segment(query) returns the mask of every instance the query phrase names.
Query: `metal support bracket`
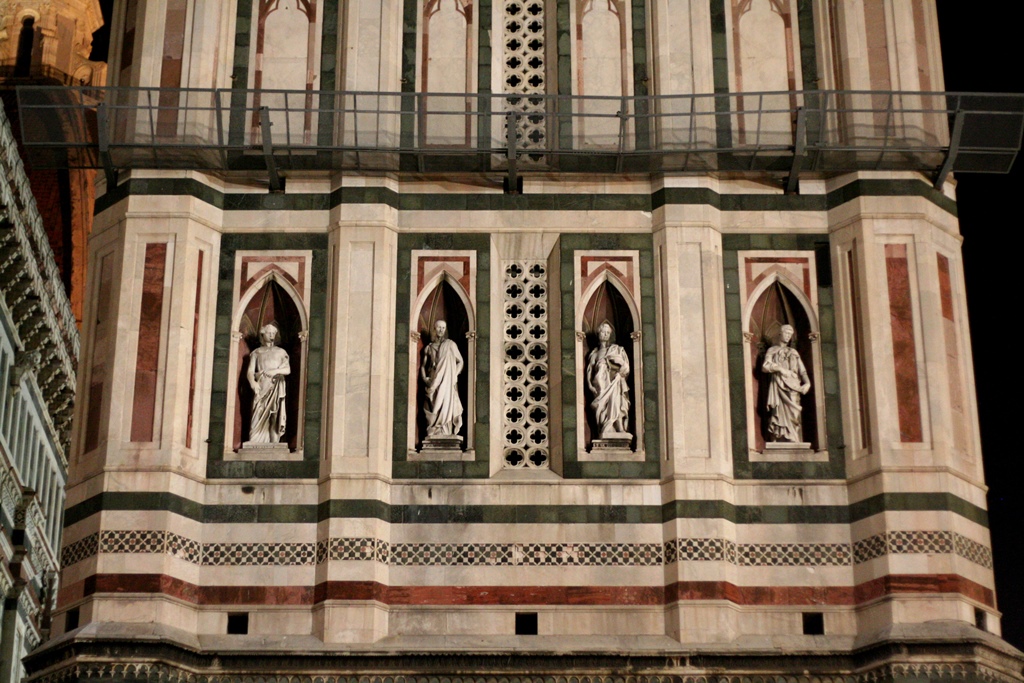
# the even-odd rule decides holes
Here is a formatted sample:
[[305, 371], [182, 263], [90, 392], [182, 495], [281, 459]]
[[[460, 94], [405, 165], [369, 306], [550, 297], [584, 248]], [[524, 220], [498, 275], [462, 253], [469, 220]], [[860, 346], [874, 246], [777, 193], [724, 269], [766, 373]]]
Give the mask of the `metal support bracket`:
[[508, 186], [506, 190], [507, 194], [518, 194], [518, 188], [517, 157], [518, 155], [517, 146], [519, 112], [511, 111], [506, 113], [506, 126], [508, 177]]
[[97, 129], [99, 159], [103, 168], [106, 180], [108, 191], [116, 187], [118, 174], [116, 169], [113, 164], [110, 152], [109, 125], [108, 121], [107, 106], [105, 103], [101, 102], [96, 105]]
[[797, 191], [799, 178], [806, 150], [806, 112], [804, 107], [798, 107], [794, 145], [794, 153], [789, 176], [786, 183], [785, 194], [793, 194]]
[[269, 108], [266, 106], [261, 106], [260, 111], [260, 123], [263, 153], [268, 173], [270, 191], [276, 193], [281, 192], [283, 188], [273, 153], [271, 138], [271, 125], [269, 114]]
[[946, 157], [942, 166], [935, 177], [934, 186], [936, 190], [941, 190], [944, 183], [952, 169], [958, 154], [962, 133], [964, 117], [964, 111], [961, 109], [957, 109], [955, 115], [953, 127], [950, 136], [950, 141], [948, 151]]

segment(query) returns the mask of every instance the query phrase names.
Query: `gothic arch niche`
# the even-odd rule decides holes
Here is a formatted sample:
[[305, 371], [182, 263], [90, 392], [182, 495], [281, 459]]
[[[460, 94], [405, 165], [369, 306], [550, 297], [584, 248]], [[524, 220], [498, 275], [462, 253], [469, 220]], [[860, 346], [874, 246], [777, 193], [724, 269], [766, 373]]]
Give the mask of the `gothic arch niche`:
[[[308, 341], [312, 251], [284, 250], [271, 255], [264, 251], [235, 252], [235, 271], [231, 315], [231, 338], [227, 369], [226, 418], [223, 460], [302, 460], [305, 435], [305, 405], [308, 374]], [[259, 329], [272, 322], [279, 330], [275, 346], [282, 348], [288, 355], [289, 372], [284, 380], [285, 423], [283, 435], [278, 443], [245, 443], [252, 440], [250, 431], [253, 406], [253, 395], [247, 376], [251, 355], [260, 345]]]
[[261, 345], [260, 331], [265, 325], [274, 324], [279, 330], [276, 345], [287, 352], [291, 370], [285, 381], [286, 426], [281, 442], [287, 444], [289, 451], [301, 453], [303, 433], [302, 424], [304, 398], [307, 321], [289, 285], [272, 274], [267, 276], [261, 286], [254, 287], [247, 299], [240, 302], [238, 319], [234, 328], [236, 362], [233, 366], [233, 376], [236, 382], [234, 421], [232, 450], [241, 451], [251, 432], [252, 409], [254, 396], [246, 378], [252, 352]]
[[[411, 302], [408, 405], [407, 423], [408, 427], [408, 460], [474, 460], [474, 452], [476, 348], [476, 319], [471, 282], [475, 277], [475, 255], [433, 253], [425, 250], [413, 253], [413, 271], [415, 299]], [[427, 403], [426, 384], [422, 376], [426, 349], [434, 340], [437, 321], [446, 322], [446, 338], [454, 343], [462, 360], [462, 368], [456, 379], [457, 395], [462, 408], [461, 423], [450, 439], [437, 434], [428, 440], [428, 422], [424, 407]]]
[[[812, 256], [806, 255], [798, 258], [743, 257], [741, 286], [746, 296], [743, 317], [743, 334], [747, 347], [744, 355], [748, 444], [751, 460], [827, 460], [819, 323], [816, 313], [816, 298], [807, 295], [816, 291]], [[771, 348], [778, 343], [784, 325], [790, 325], [795, 331], [789, 346], [797, 351], [806, 371], [811, 388], [800, 399], [800, 414], [801, 440], [793, 443], [774, 441], [769, 430], [771, 414], [767, 404], [773, 376], [764, 370], [765, 358]]]
[[581, 146], [611, 147], [619, 145], [621, 134], [628, 145], [631, 138], [629, 124], [624, 131], [618, 113], [628, 106], [626, 98], [632, 94], [631, 6], [623, 0], [574, 0], [572, 7], [575, 40], [572, 49], [574, 77], [574, 95], [603, 96], [608, 99], [582, 101], [580, 106], [586, 108], [576, 113], [584, 115], [575, 122]]
[[[576, 349], [576, 395], [578, 434], [577, 455], [578, 461], [623, 461], [643, 460], [643, 398], [642, 349], [636, 252], [577, 252]], [[612, 327], [607, 355], [594, 357], [607, 359], [607, 372], [601, 369], [599, 361], [591, 366], [591, 354], [601, 346], [600, 329], [605, 323]], [[596, 395], [591, 385], [597, 385], [605, 421], [614, 420], [615, 427], [603, 433], [593, 405]], [[623, 383], [628, 397], [628, 408], [622, 396]], [[629, 369], [623, 379], [620, 369], [627, 365]], [[625, 414], [619, 419], [612, 417], [621, 411]]]
[[730, 90], [735, 93], [752, 93], [736, 95], [734, 132], [740, 145], [792, 145], [794, 119], [790, 112], [799, 104], [795, 93], [803, 87], [795, 0], [728, 0], [730, 9], [727, 13], [729, 54]]
[[[321, 16], [318, 5], [320, 0], [253, 0], [253, 12], [255, 31], [250, 62], [253, 66], [250, 76], [251, 100], [250, 130], [253, 143], [260, 141], [259, 111], [263, 105], [269, 108], [274, 141], [279, 144], [312, 144], [317, 121], [314, 105], [314, 85], [319, 76], [319, 59], [321, 35]], [[263, 92], [276, 90], [293, 92]]]
[[474, 106], [474, 100], [464, 95], [476, 91], [476, 28], [474, 0], [421, 0], [422, 20], [420, 24], [419, 75], [419, 92], [431, 94], [421, 98], [424, 108], [419, 121], [421, 144], [451, 147], [470, 146], [472, 139], [474, 117], [469, 115]]

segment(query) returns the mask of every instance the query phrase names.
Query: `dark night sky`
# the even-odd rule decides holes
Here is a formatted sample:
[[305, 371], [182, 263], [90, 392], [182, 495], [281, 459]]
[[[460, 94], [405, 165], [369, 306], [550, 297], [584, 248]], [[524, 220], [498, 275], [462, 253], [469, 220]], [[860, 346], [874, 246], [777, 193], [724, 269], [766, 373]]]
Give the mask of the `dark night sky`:
[[[1003, 638], [1024, 650], [1024, 561], [1024, 539], [1017, 525], [1024, 519], [1024, 495], [1018, 483], [1019, 462], [1024, 456], [1014, 448], [1011, 429], [1023, 421], [1021, 402], [1007, 400], [1003, 390], [1021, 376], [1021, 369], [1009, 352], [1017, 341], [1002, 320], [996, 302], [1009, 300], [1014, 289], [1010, 274], [1021, 269], [1020, 260], [1006, 234], [1020, 228], [1019, 196], [1024, 192], [1024, 164], [1019, 159], [1010, 175], [962, 174], [957, 179], [960, 220], [964, 243], [965, 270], [981, 426], [995, 562], [998, 604], [1003, 613]], [[1024, 92], [1024, 64], [1021, 59], [1021, 44], [1024, 39], [1019, 22], [1000, 20], [978, 3], [959, 0], [937, 0], [947, 90], [966, 92]], [[94, 58], [104, 58], [110, 33], [105, 26], [94, 37]], [[111, 0], [100, 0], [108, 26]]]
[[[1021, 213], [1017, 205], [1024, 188], [1024, 165], [1019, 157], [1010, 175], [961, 174], [957, 179], [960, 221], [964, 242], [965, 273], [981, 426], [995, 564], [998, 604], [1003, 613], [1003, 638], [1024, 650], [1024, 538], [1018, 525], [1024, 520], [1024, 493], [1020, 492], [1021, 453], [1015, 449], [1011, 430], [1023, 420], [1020, 401], [1008, 401], [1006, 392], [1021, 375], [1021, 367], [1008, 352], [1018, 343], [1000, 314], [1016, 287], [1010, 275], [1022, 267], [1012, 241], [1005, 236], [1021, 227]], [[992, 12], [983, 10], [978, 3], [967, 3], [960, 0], [937, 0], [947, 91], [1000, 92], [1024, 92], [1021, 52], [1022, 35], [1020, 22], [995, 20]]]

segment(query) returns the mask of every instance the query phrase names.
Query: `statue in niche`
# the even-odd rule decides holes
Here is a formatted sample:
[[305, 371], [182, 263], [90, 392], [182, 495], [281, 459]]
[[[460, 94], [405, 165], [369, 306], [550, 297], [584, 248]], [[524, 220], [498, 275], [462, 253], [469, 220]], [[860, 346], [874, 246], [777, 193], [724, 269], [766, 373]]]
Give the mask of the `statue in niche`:
[[786, 324], [781, 327], [777, 343], [769, 348], [765, 355], [762, 370], [770, 377], [766, 403], [767, 412], [771, 416], [767, 431], [772, 442], [785, 442], [802, 445], [801, 397], [807, 394], [811, 387], [809, 376], [797, 350], [789, 345], [795, 334], [793, 326]]
[[458, 435], [463, 423], [463, 406], [459, 396], [458, 379], [464, 367], [463, 358], [455, 342], [447, 337], [447, 321], [439, 320], [434, 323], [433, 341], [424, 348], [420, 376], [424, 386], [425, 401], [423, 409], [426, 420], [426, 433], [425, 446], [430, 446], [429, 442], [434, 441], [441, 447], [456, 447], [462, 438]]
[[597, 328], [598, 346], [590, 351], [585, 374], [586, 384], [592, 395], [590, 405], [600, 440], [607, 441], [629, 440], [633, 437], [628, 431], [630, 402], [629, 389], [627, 380], [630, 370], [629, 360], [625, 349], [611, 341], [614, 331], [612, 325], [605, 320]]
[[279, 444], [284, 436], [286, 425], [286, 377], [291, 371], [288, 353], [276, 345], [279, 335], [279, 329], [275, 324], [271, 323], [262, 327], [259, 332], [262, 345], [250, 353], [247, 374], [247, 378], [254, 394], [248, 445]]

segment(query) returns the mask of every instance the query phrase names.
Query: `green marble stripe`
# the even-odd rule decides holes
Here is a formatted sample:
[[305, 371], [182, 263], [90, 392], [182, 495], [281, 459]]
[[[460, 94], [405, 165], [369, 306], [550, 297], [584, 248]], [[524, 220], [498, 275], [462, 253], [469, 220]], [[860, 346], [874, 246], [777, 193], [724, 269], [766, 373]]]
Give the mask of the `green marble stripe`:
[[324, 0], [322, 12], [322, 27], [320, 77], [316, 87], [319, 92], [319, 107], [317, 131], [317, 140], [320, 145], [330, 145], [334, 134], [335, 118], [335, 100], [334, 91], [339, 90], [337, 80], [339, 76], [338, 67], [340, 63], [339, 50], [339, 32], [342, 28], [339, 18], [339, 0]]
[[588, 523], [659, 524], [681, 519], [718, 519], [737, 524], [847, 524], [888, 512], [921, 511], [953, 513], [984, 527], [988, 526], [988, 511], [949, 493], [898, 493], [880, 494], [849, 505], [739, 506], [722, 500], [680, 500], [658, 505], [627, 506], [623, 505], [390, 505], [379, 500], [361, 499], [333, 500], [304, 505], [206, 505], [166, 492], [106, 492], [69, 507], [65, 517], [65, 529], [103, 511], [156, 511], [169, 512], [204, 523], [314, 523], [331, 519], [375, 519], [394, 524], [495, 524]]
[[635, 149], [640, 150], [651, 149], [651, 126], [649, 101], [643, 98], [649, 94], [646, 0], [633, 0], [630, 9], [631, 13], [633, 69], [633, 93], [638, 99], [634, 100], [636, 108], [635, 113]]
[[946, 511], [951, 512], [988, 528], [988, 511], [950, 493], [891, 493], [881, 494], [850, 504], [850, 521], [857, 521], [885, 512], [908, 511]]
[[247, 97], [245, 89], [249, 87], [249, 69], [251, 46], [251, 40], [255, 39], [254, 20], [252, 13], [252, 0], [237, 0], [235, 27], [235, 45], [231, 81], [232, 92], [230, 98], [231, 110], [228, 131], [229, 139], [232, 144], [241, 144], [245, 137], [246, 115], [245, 109]]
[[190, 196], [223, 210], [253, 210], [324, 211], [348, 204], [382, 204], [404, 211], [504, 211], [508, 210], [581, 211], [649, 211], [670, 205], [708, 205], [722, 211], [827, 211], [862, 197], [922, 197], [953, 216], [957, 215], [956, 203], [922, 180], [857, 180], [824, 195], [744, 194], [721, 194], [707, 188], [662, 188], [650, 194], [593, 194], [589, 193], [520, 195], [456, 193], [449, 194], [399, 193], [384, 187], [341, 187], [328, 193], [276, 194], [225, 194], [194, 179], [150, 179], [138, 178], [119, 185], [97, 200], [94, 212], [98, 214], [130, 196], [175, 195]]

